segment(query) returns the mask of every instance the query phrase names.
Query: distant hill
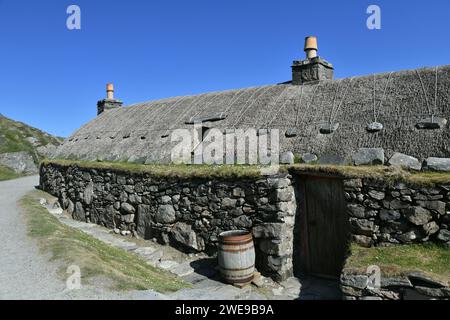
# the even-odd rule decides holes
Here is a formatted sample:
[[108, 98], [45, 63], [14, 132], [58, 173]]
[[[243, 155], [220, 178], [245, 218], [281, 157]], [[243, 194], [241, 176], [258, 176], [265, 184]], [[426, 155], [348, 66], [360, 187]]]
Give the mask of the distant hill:
[[0, 165], [10, 169], [19, 174], [27, 174], [36, 173], [39, 161], [51, 155], [64, 139], [59, 137], [56, 137], [40, 130], [27, 125], [21, 122], [15, 121], [0, 114]]

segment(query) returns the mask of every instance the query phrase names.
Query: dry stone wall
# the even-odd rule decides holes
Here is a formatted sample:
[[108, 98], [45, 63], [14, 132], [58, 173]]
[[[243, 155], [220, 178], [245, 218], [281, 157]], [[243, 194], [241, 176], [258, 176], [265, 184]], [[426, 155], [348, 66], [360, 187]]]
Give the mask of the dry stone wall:
[[389, 186], [383, 182], [366, 179], [344, 180], [344, 188], [350, 222], [352, 229], [352, 236], [354, 241], [361, 245], [369, 247], [374, 245], [381, 246], [400, 244], [421, 243], [430, 241], [450, 245], [450, 184], [442, 184], [431, 187], [422, 187], [398, 183]]
[[340, 285], [344, 300], [450, 300], [450, 287], [448, 283], [425, 274], [422, 272], [414, 271], [408, 272], [402, 275], [394, 276], [387, 276], [381, 275], [378, 284], [372, 274], [345, 268], [340, 279]]
[[[297, 203], [302, 196], [293, 184], [295, 180], [287, 173], [269, 177], [232, 179], [157, 177], [144, 173], [132, 173], [109, 169], [90, 169], [74, 165], [68, 166], [55, 163], [45, 163], [40, 168], [40, 188], [58, 197], [61, 204], [75, 219], [102, 225], [124, 235], [133, 235], [167, 244], [186, 252], [205, 252], [213, 256], [217, 251], [218, 237], [221, 232], [237, 229], [251, 230], [255, 238], [256, 264], [258, 270], [276, 280], [283, 280], [293, 274], [293, 244], [295, 217], [303, 213], [297, 211]], [[351, 230], [352, 240], [365, 247], [430, 242], [436, 242], [450, 247], [450, 184], [441, 184], [430, 187], [420, 187], [399, 183], [389, 185], [385, 182], [366, 179], [344, 179], [344, 191]]]
[[204, 252], [215, 255], [217, 249], [218, 237], [221, 232], [236, 229], [250, 230], [254, 234], [256, 249], [256, 266], [260, 272], [277, 280], [282, 280], [292, 275], [292, 239], [296, 204], [290, 178], [288, 174], [257, 179], [238, 179], [155, 178], [147, 174], [133, 174], [104, 169], [100, 170], [87, 169], [76, 166], [62, 166], [54, 164], [41, 165], [40, 188], [59, 198], [62, 207], [68, 211], [77, 220], [86, 221], [102, 225], [124, 235], [131, 234], [147, 239], [154, 239], [163, 244], [168, 244], [186, 252]]

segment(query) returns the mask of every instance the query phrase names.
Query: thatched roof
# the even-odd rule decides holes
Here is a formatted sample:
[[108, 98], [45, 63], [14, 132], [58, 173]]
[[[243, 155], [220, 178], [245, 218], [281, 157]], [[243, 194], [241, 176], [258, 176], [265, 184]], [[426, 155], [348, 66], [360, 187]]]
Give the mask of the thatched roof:
[[[347, 156], [360, 147], [383, 147], [388, 155], [394, 152], [402, 152], [422, 159], [429, 156], [450, 157], [448, 124], [439, 130], [419, 129], [415, 126], [423, 119], [430, 116], [450, 119], [450, 66], [437, 67], [334, 80], [325, 80], [318, 83], [296, 86], [289, 83], [171, 98], [141, 103], [106, 111], [76, 131], [57, 151], [56, 158], [120, 160], [142, 162], [169, 162], [171, 146], [170, 134], [173, 129], [191, 128], [194, 120], [214, 121], [205, 124], [209, 127], [217, 127], [221, 129], [242, 128], [280, 128], [281, 150], [300, 154], [310, 152], [320, 156], [329, 155]], [[373, 122], [383, 123], [384, 129], [378, 132], [368, 132], [367, 125]], [[324, 134], [322, 129], [330, 124], [340, 124], [336, 131], [330, 134]], [[285, 137], [286, 130], [297, 136]]]

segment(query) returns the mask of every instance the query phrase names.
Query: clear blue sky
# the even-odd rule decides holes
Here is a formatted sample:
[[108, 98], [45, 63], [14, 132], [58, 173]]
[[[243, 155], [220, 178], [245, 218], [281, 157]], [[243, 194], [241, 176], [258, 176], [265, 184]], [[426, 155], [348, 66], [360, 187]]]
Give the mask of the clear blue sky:
[[[122, 99], [126, 104], [166, 97], [275, 83], [290, 80], [290, 65], [294, 59], [303, 58], [302, 47], [305, 35], [317, 35], [319, 39], [319, 54], [334, 64], [336, 77], [344, 77], [427, 66], [450, 64], [450, 0], [411, 1], [403, 0], [345, 0], [341, 1], [263, 0], [126, 0], [42, 0], [36, 1], [0, 0], [0, 113], [60, 136], [67, 136], [80, 126], [96, 116], [96, 101], [105, 96], [105, 83], [112, 82], [116, 85], [116, 97]], [[378, 4], [382, 11], [382, 30], [368, 30], [366, 26], [366, 10], [369, 4]], [[71, 3], [81, 7], [81, 30], [69, 31], [66, 27], [66, 9]]]

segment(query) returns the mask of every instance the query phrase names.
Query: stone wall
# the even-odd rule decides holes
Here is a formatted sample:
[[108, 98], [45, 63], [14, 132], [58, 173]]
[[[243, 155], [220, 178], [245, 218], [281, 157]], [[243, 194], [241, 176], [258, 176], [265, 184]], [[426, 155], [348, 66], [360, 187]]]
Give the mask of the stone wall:
[[215, 254], [218, 243], [218, 236], [221, 232], [236, 229], [245, 229], [253, 232], [255, 238], [256, 266], [260, 272], [277, 280], [282, 280], [292, 275], [292, 238], [296, 205], [290, 176], [286, 174], [258, 179], [254, 178], [230, 179], [155, 177], [148, 174], [135, 174], [106, 169], [88, 169], [75, 166], [66, 166], [53, 164], [42, 164], [40, 171], [40, 188], [59, 198], [62, 207], [68, 211], [77, 220], [86, 221], [102, 225], [124, 235], [133, 235], [148, 239], [154, 239], [163, 244], [169, 244], [186, 252], [204, 252]]
[[431, 277], [421, 272], [410, 272], [400, 276], [392, 276], [386, 277], [381, 275], [379, 283], [368, 273], [348, 269], [343, 271], [340, 281], [340, 284], [344, 300], [450, 300], [450, 288], [447, 282]]
[[383, 182], [366, 179], [355, 179], [351, 180], [344, 180], [344, 187], [351, 227], [353, 240], [361, 245], [369, 247], [374, 245], [379, 246], [398, 244], [421, 243], [429, 241], [450, 245], [450, 184], [442, 184], [431, 187], [421, 187], [400, 183], [396, 183], [390, 186]]
[[[286, 173], [275, 176], [255, 178], [195, 178], [157, 177], [147, 173], [133, 173], [111, 169], [91, 169], [73, 165], [64, 165], [50, 162], [41, 165], [41, 188], [59, 198], [61, 204], [75, 219], [100, 224], [126, 236], [133, 235], [148, 239], [154, 239], [163, 244], [168, 244], [186, 252], [204, 252], [213, 255], [217, 252], [218, 236], [221, 232], [236, 229], [244, 229], [253, 232], [256, 246], [256, 266], [258, 270], [276, 280], [283, 280], [293, 274], [293, 243], [295, 220], [303, 212], [297, 212], [297, 201], [301, 201], [301, 197], [290, 174]], [[450, 246], [450, 184], [441, 184], [430, 187], [419, 187], [402, 183], [390, 184], [386, 182], [367, 179], [344, 179], [343, 182], [352, 240], [367, 247], [429, 242], [434, 242]], [[301, 173], [292, 171], [296, 175], [302, 180]]]

